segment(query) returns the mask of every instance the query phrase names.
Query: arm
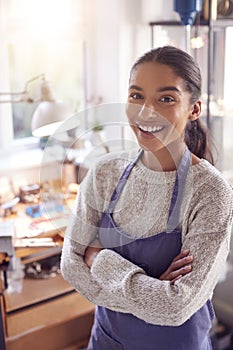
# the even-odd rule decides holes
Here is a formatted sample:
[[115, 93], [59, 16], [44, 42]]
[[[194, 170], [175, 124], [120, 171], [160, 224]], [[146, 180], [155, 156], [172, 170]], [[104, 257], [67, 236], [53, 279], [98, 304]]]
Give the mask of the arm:
[[[80, 187], [79, 195], [77, 197], [74, 209], [66, 232], [61, 259], [61, 271], [64, 278], [78, 291], [91, 301], [95, 303], [100, 303], [109, 298], [108, 290], [102, 289], [100, 284], [94, 279], [88, 267], [91, 267], [93, 261], [99, 251], [103, 248], [98, 246], [98, 242], [93, 242], [100, 217], [100, 211], [98, 209], [99, 204], [93, 203], [96, 196], [93, 184], [93, 178], [94, 174], [90, 171]], [[177, 257], [165, 273], [161, 276], [161, 280], [168, 280], [173, 283], [183, 275], [191, 271], [186, 269], [186, 265], [192, 263], [192, 258], [188, 257], [189, 252], [187, 251], [180, 254]], [[91, 195], [89, 196], [89, 191]]]
[[[106, 203], [109, 199], [107, 195], [112, 193], [113, 188], [107, 187], [112, 181], [106, 182], [110, 169], [106, 169], [106, 173], [99, 178], [98, 186], [94, 187], [93, 182], [97, 177], [95, 173], [92, 180], [86, 183], [84, 190], [85, 196], [79, 195], [77, 215], [69, 226], [64, 245], [61, 268], [63, 275], [77, 290], [94, 303], [119, 311], [132, 313], [148, 322], [164, 325], [178, 325], [182, 323], [201, 307], [211, 295], [214, 287], [217, 282], [219, 273], [228, 253], [228, 243], [230, 232], [230, 221], [232, 217], [232, 191], [224, 192], [219, 184], [214, 183], [212, 189], [204, 187], [200, 189], [198, 194], [195, 190], [183, 223], [183, 230], [185, 237], [183, 249], [189, 249], [194, 258], [193, 268], [192, 272], [181, 278], [172, 286], [168, 280], [163, 281], [147, 276], [144, 271], [112, 251], [105, 249], [98, 254], [91, 269], [88, 268], [83, 259], [87, 247], [93, 239], [95, 235], [93, 227], [98, 224], [99, 213], [103, 210], [103, 205], [95, 202], [99, 195]], [[105, 190], [106, 195], [102, 195]]]
[[[183, 276], [190, 272], [191, 272], [192, 268], [193, 257], [189, 254], [191, 252], [188, 250], [184, 250], [174, 258], [167, 270], [161, 275], [159, 279], [162, 280], [170, 281], [171, 284], [173, 284], [179, 279]], [[99, 253], [103, 248], [97, 240], [95, 240], [94, 244], [91, 245], [87, 247], [85, 251], [84, 260], [86, 264], [90, 269], [95, 259]]]
[[[104, 203], [108, 203], [109, 198], [105, 198], [104, 191], [110, 196], [117, 181], [117, 177], [119, 177], [122, 171], [123, 167], [117, 173], [117, 169], [113, 172], [114, 176], [108, 177], [109, 172], [108, 163], [104, 162], [102, 167], [101, 162], [89, 169], [88, 173], [80, 186], [73, 210], [68, 223], [64, 241], [61, 258], [61, 272], [65, 280], [66, 280], [79, 292], [89, 300], [97, 304], [98, 302], [98, 297], [102, 288], [93, 277], [89, 269], [84, 261], [84, 257], [86, 249], [95, 238], [99, 220], [104, 209]], [[102, 295], [102, 298], [107, 298], [107, 295]], [[106, 171], [103, 171], [103, 167], [105, 167]], [[114, 181], [110, 181], [115, 176]]]
[[94, 192], [93, 183], [94, 172], [91, 168], [81, 184], [79, 190], [75, 203], [75, 205], [70, 216], [64, 240], [61, 258], [61, 272], [65, 280], [66, 280], [79, 292], [91, 301], [95, 300], [101, 288], [96, 281], [95, 281], [83, 259], [86, 248], [93, 240], [96, 234], [96, 229], [100, 216], [97, 205], [94, 200], [96, 197]]
[[232, 216], [232, 192], [228, 191], [223, 193], [220, 188], [213, 188], [210, 192], [200, 188], [200, 193], [195, 193], [195, 206], [191, 208], [188, 225], [188, 230], [183, 245], [184, 249], [189, 248], [194, 258], [193, 269], [191, 273], [181, 278], [172, 285], [167, 281], [162, 281], [147, 276], [144, 271], [137, 266], [110, 250], [106, 249], [102, 250], [97, 256], [91, 268], [91, 272], [94, 278], [102, 288], [103, 291], [108, 291], [109, 298], [102, 302], [102, 305], [114, 310], [131, 313], [147, 322], [160, 325], [171, 325], [175, 326], [184, 323], [195, 312], [212, 296], [213, 290], [218, 280], [223, 265], [228, 255]]

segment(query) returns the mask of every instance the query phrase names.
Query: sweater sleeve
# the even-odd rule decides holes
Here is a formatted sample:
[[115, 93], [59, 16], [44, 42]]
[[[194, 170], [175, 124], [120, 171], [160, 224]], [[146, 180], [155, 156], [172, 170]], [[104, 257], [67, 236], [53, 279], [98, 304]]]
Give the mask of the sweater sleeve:
[[[100, 252], [94, 261], [91, 270], [93, 278], [101, 288], [98, 303], [113, 310], [131, 313], [147, 322], [158, 325], [177, 326], [182, 324], [192, 316], [212, 295], [214, 289], [226, 260], [229, 250], [230, 235], [231, 231], [233, 201], [232, 190], [225, 186], [212, 186], [199, 188], [199, 192], [194, 194], [193, 202], [195, 205], [190, 211], [188, 227], [183, 244], [183, 249], [189, 249], [194, 258], [193, 268], [192, 272], [184, 276], [173, 285], [167, 281], [163, 281], [150, 277], [140, 268], [111, 250], [105, 249]], [[107, 299], [101, 299], [101, 295], [108, 295]]]
[[[97, 176], [96, 174], [99, 165], [94, 164], [89, 170], [85, 178], [81, 183], [74, 207], [70, 216], [63, 244], [60, 267], [63, 278], [68, 282], [80, 293], [92, 302], [98, 304], [100, 295], [100, 300], [108, 298], [108, 290], [102, 290], [101, 286], [93, 276], [90, 271], [83, 258], [87, 247], [91, 244], [95, 237], [98, 229], [98, 224], [101, 217], [105, 201], [103, 192], [98, 185], [95, 180]], [[100, 184], [104, 183], [103, 188], [106, 188], [106, 181], [100, 181]], [[112, 189], [107, 189], [110, 194]], [[101, 168], [101, 164], [100, 162], [99, 168]]]
[[[94, 174], [94, 170], [90, 169], [82, 183], [81, 183], [74, 207], [70, 216], [63, 245], [60, 265], [62, 276], [79, 292], [89, 300], [94, 301], [99, 292], [100, 288], [98, 282], [94, 280], [87, 265], [85, 263], [83, 258], [85, 253], [86, 248], [93, 240], [96, 234], [96, 229], [100, 217], [95, 200], [93, 181]], [[91, 193], [92, 200], [91, 201], [89, 193]]]

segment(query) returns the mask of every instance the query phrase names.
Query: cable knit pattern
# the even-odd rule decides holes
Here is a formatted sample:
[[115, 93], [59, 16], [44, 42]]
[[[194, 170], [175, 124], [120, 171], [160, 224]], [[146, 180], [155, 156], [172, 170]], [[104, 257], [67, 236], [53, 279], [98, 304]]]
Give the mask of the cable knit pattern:
[[[186, 182], [180, 214], [180, 228], [182, 232], [183, 249], [189, 248], [194, 258], [193, 271], [179, 280], [173, 286], [167, 281], [163, 281], [150, 277], [139, 267], [109, 249], [104, 249], [99, 253], [90, 270], [83, 261], [86, 246], [90, 244], [98, 232], [98, 223], [101, 217], [101, 213], [107, 208], [112, 193], [124, 169], [129, 162], [136, 157], [137, 150], [118, 154], [108, 154], [97, 161], [90, 170], [81, 184], [71, 219], [65, 237], [61, 262], [61, 270], [64, 278], [88, 299], [94, 303], [114, 310], [132, 314], [150, 323], [160, 325], [180, 325], [188, 319], [211, 297], [220, 274], [223, 269], [229, 250], [230, 237], [233, 212], [233, 192], [231, 187], [219, 172], [205, 160], [190, 167]], [[151, 236], [166, 230], [169, 207], [176, 174], [176, 171], [158, 172], [149, 169], [139, 160], [132, 171], [117, 203], [113, 216], [116, 225], [135, 238]]]

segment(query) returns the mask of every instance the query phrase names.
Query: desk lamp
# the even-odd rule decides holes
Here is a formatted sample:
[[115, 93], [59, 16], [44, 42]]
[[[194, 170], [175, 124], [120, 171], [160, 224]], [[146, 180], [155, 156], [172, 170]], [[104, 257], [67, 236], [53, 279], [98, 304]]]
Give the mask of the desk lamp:
[[[52, 135], [59, 126], [66, 118], [70, 117], [72, 112], [70, 108], [65, 104], [61, 101], [56, 99], [52, 91], [51, 87], [49, 83], [45, 78], [44, 74], [42, 74], [37, 76], [26, 82], [24, 91], [20, 92], [12, 92], [0, 93], [0, 103], [20, 103], [24, 102], [29, 103], [35, 103], [39, 102], [39, 104], [35, 110], [32, 117], [31, 128], [33, 136], [39, 137], [48, 136]], [[33, 81], [41, 78], [40, 91], [40, 97], [32, 98], [29, 93], [29, 84]]]
[[48, 136], [52, 135], [56, 130], [60, 126], [64, 120], [71, 116], [71, 108], [70, 108], [60, 100], [56, 100], [54, 95], [51, 89], [49, 82], [43, 79], [41, 83], [41, 93], [40, 102], [38, 106], [34, 112], [32, 119], [31, 128], [33, 136], [39, 137]]

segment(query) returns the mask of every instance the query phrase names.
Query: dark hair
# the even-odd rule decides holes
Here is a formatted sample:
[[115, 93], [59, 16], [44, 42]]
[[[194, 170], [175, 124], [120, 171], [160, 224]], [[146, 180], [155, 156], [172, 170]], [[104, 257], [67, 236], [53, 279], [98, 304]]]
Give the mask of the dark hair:
[[[130, 77], [138, 65], [148, 62], [155, 62], [169, 66], [175, 74], [183, 79], [185, 89], [190, 93], [191, 97], [190, 102], [195, 103], [199, 99], [201, 95], [202, 79], [200, 70], [198, 65], [192, 57], [191, 55], [184, 51], [175, 47], [167, 45], [169, 46], [160, 47], [153, 49], [147, 52], [142, 56], [138, 58], [132, 67], [130, 73]], [[209, 147], [209, 136], [207, 130], [199, 119], [197, 120], [188, 122], [185, 131], [185, 142], [192, 153], [193, 153], [200, 158], [204, 158], [213, 164], [213, 157]]]

